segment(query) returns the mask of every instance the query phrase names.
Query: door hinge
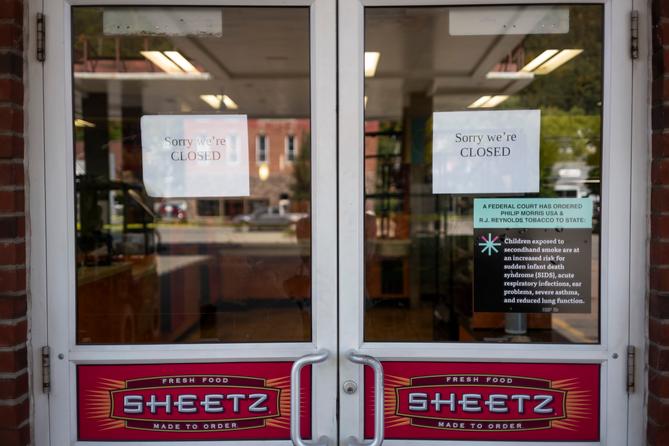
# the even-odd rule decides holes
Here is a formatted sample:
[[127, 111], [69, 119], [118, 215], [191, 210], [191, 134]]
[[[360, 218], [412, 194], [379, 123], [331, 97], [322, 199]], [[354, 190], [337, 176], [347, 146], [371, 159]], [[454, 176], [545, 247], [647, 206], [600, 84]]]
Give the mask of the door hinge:
[[43, 62], [45, 61], [46, 54], [45, 49], [45, 15], [41, 13], [36, 13], [36, 57], [38, 61]]
[[631, 12], [631, 32], [630, 36], [631, 40], [630, 55], [633, 60], [639, 59], [639, 13], [636, 9]]
[[635, 383], [636, 361], [636, 348], [632, 345], [628, 345], [627, 350], [627, 392], [632, 394], [635, 390]]
[[49, 346], [43, 346], [41, 350], [42, 366], [42, 387], [43, 393], [50, 393], [50, 350]]

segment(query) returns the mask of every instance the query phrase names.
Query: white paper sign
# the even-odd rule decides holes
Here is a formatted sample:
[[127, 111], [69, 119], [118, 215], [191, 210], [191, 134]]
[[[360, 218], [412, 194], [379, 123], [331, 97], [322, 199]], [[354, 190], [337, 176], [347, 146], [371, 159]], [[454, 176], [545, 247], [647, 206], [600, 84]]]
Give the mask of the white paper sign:
[[433, 113], [433, 193], [454, 194], [493, 194], [539, 192], [539, 182], [540, 110], [501, 110], [497, 111], [440, 112]]
[[246, 115], [149, 115], [141, 117], [141, 129], [143, 180], [148, 195], [154, 197], [236, 197], [249, 195], [249, 175], [247, 121]]
[[492, 35], [560, 34], [569, 33], [569, 7], [556, 5], [549, 6], [527, 5], [520, 6], [471, 7], [453, 8], [449, 10], [449, 34], [455, 36]]
[[178, 36], [199, 36], [222, 37], [222, 8], [208, 8], [199, 6], [197, 7], [162, 7], [154, 8], [116, 7], [103, 10], [103, 35], [140, 35], [144, 36], [153, 35]]

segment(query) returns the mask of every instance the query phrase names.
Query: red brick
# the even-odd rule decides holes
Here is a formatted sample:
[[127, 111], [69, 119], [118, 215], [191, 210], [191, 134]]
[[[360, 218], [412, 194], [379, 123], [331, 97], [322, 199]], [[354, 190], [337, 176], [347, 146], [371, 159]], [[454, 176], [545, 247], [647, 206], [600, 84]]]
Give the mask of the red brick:
[[649, 337], [650, 341], [655, 342], [662, 345], [669, 339], [669, 320], [661, 320], [654, 318], [649, 318]]
[[22, 28], [18, 25], [14, 23], [0, 23], [0, 48], [6, 48], [13, 49], [22, 50], [23, 46], [22, 37]]
[[651, 265], [650, 274], [649, 273], [650, 279], [649, 281], [650, 289], [656, 291], [664, 293], [669, 292], [669, 269], [665, 268], [656, 268]]
[[[654, 75], [651, 85], [651, 106], [659, 106], [663, 103], [667, 101], [664, 95], [669, 95], [667, 88], [669, 84], [669, 80], [665, 79], [661, 71], [658, 75]], [[657, 130], [662, 130], [658, 128]]]
[[669, 295], [661, 295], [656, 292], [651, 290], [649, 294], [649, 314], [653, 317], [659, 319], [669, 319]]
[[[669, 265], [669, 242], [656, 241], [650, 244], [650, 261], [651, 265], [655, 266], [664, 265]], [[2, 246], [0, 243], [0, 264], [2, 261], [2, 256], [1, 254], [2, 250]]]
[[669, 397], [669, 376], [660, 374], [653, 370], [649, 370], [648, 376], [649, 380], [648, 385], [649, 393], [659, 398], [665, 398]]
[[16, 319], [25, 316], [27, 311], [27, 300], [25, 295], [19, 296], [4, 297], [0, 296], [0, 319]]
[[27, 352], [25, 347], [15, 351], [8, 351], [0, 352], [0, 373], [14, 373], [24, 369], [27, 365]]
[[651, 184], [661, 184], [665, 185], [669, 184], [669, 158], [662, 158], [660, 159], [653, 160], [651, 167]]
[[21, 268], [22, 269], [16, 268], [17, 269], [0, 270], [0, 293], [7, 292], [11, 292], [24, 291], [26, 288], [26, 274], [25, 269]]
[[656, 186], [651, 189], [651, 213], [664, 212], [669, 212], [669, 187], [664, 187]]
[[0, 0], [0, 19], [15, 19], [18, 23], [22, 23], [23, 11], [23, 2], [19, 0]]
[[[12, 102], [18, 104], [23, 104], [23, 85], [20, 81], [13, 79], [0, 79], [0, 102]], [[669, 85], [669, 80], [666, 84]]]
[[29, 392], [29, 373], [26, 371], [14, 379], [0, 379], [0, 400], [5, 399], [17, 399]]
[[28, 419], [29, 413], [29, 402], [27, 398], [24, 402], [11, 406], [0, 406], [0, 429], [5, 428], [15, 428]]
[[24, 142], [22, 136], [12, 135], [0, 135], [0, 158], [5, 159], [10, 159], [19, 158], [23, 156], [24, 150]]
[[651, 215], [651, 239], [664, 238], [669, 238], [669, 215]]
[[650, 419], [647, 426], [647, 446], [669, 446], [669, 427], [665, 426], [659, 426], [654, 424]]
[[4, 239], [21, 237], [25, 237], [25, 218], [22, 216], [18, 216], [4, 217], [0, 214], [0, 239]]
[[653, 422], [659, 426], [669, 426], [669, 405], [662, 403], [662, 401], [656, 398], [651, 395], [648, 399], [648, 414], [649, 418], [653, 420]]
[[0, 107], [0, 131], [11, 131], [19, 133], [23, 133], [23, 112], [19, 109], [8, 107]]
[[0, 325], [0, 346], [4, 346], [9, 347], [17, 345], [26, 342], [27, 334], [27, 323], [25, 320], [13, 325]]
[[669, 44], [669, 23], [661, 23], [659, 31], [660, 32], [661, 42], [666, 45]]
[[25, 205], [24, 191], [0, 191], [0, 212], [23, 212]]
[[19, 55], [12, 52], [7, 52], [9, 53], [0, 54], [0, 73], [10, 74], [19, 78], [23, 78], [23, 58]]
[[10, 163], [0, 164], [0, 186], [15, 185], [20, 186], [24, 186], [24, 168], [22, 164]]
[[4, 446], [25, 446], [30, 444], [30, 431], [29, 424], [19, 429], [8, 429], [0, 430], [0, 443]]
[[[0, 242], [0, 265], [24, 265], [26, 258], [26, 248], [24, 242], [17, 242], [19, 243], [12, 242], [4, 243]], [[0, 318], [2, 315], [0, 312]]]
[[663, 55], [663, 67], [669, 67], [669, 50], [663, 50], [662, 57]]
[[653, 158], [655, 159], [663, 157], [669, 157], [669, 134], [661, 133], [655, 133], [652, 138]]

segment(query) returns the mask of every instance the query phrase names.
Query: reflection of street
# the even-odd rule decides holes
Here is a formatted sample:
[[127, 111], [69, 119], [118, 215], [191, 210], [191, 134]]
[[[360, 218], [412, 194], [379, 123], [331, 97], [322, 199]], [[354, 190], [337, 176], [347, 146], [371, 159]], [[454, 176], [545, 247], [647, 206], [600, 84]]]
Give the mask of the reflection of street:
[[297, 243], [297, 239], [294, 233], [287, 231], [270, 231], [248, 232], [240, 232], [235, 226], [200, 226], [178, 225], [159, 225], [157, 230], [159, 232], [162, 244], [189, 243], [232, 243], [251, 244], [256, 243], [289, 244], [293, 244]]

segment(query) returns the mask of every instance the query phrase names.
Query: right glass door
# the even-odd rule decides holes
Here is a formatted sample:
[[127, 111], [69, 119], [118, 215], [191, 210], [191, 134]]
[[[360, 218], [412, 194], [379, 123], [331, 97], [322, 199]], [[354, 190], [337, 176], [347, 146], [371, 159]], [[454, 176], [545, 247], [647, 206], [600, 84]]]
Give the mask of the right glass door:
[[[341, 437], [367, 438], [386, 444], [422, 444], [426, 441], [473, 442], [557, 442], [589, 444], [624, 443], [627, 433], [627, 396], [624, 384], [629, 298], [625, 288], [628, 280], [630, 119], [628, 73], [632, 63], [616, 55], [626, 44], [609, 31], [616, 19], [630, 13], [631, 2], [566, 4], [489, 5], [485, 6], [366, 4], [345, 0], [340, 4], [340, 315], [341, 351], [350, 361], [342, 362], [341, 381], [360, 383], [361, 392], [342, 394]], [[363, 371], [359, 363], [375, 366]]]

